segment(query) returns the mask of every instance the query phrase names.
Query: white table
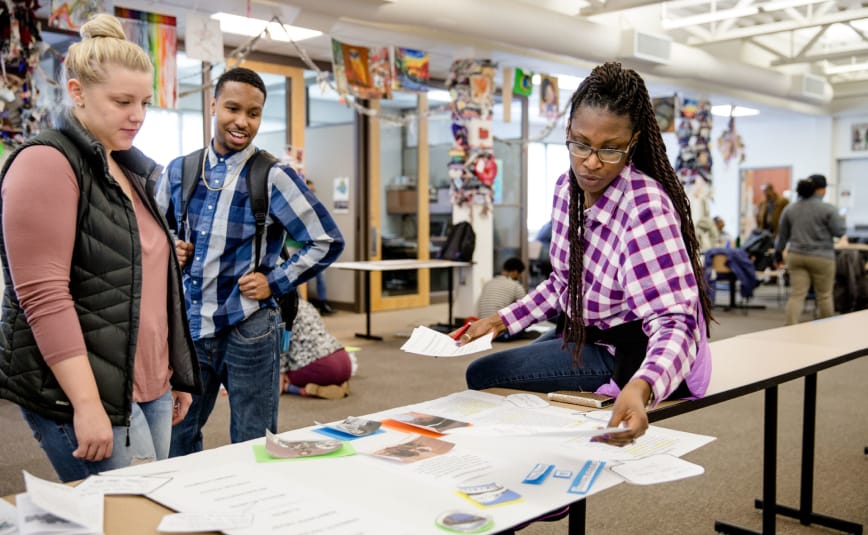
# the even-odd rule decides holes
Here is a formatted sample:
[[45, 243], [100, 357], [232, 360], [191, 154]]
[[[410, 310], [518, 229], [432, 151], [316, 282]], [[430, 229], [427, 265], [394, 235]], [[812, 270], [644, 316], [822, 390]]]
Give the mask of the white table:
[[364, 334], [356, 333], [356, 337], [382, 341], [382, 337], [371, 334], [371, 310], [370, 287], [370, 273], [375, 272], [420, 269], [439, 269], [448, 268], [448, 324], [452, 326], [453, 318], [453, 270], [457, 267], [469, 267], [473, 263], [467, 262], [434, 259], [430, 260], [401, 259], [389, 260], [357, 261], [335, 262], [329, 266], [333, 268], [365, 272], [364, 295], [366, 319], [366, 330]]

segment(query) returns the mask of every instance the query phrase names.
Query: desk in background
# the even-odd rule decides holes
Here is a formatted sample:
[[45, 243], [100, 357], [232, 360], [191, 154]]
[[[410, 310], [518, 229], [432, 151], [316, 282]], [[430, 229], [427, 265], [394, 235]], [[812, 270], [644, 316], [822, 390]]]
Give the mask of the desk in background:
[[330, 265], [331, 268], [360, 271], [365, 273], [364, 289], [364, 295], [366, 319], [366, 330], [364, 334], [356, 333], [356, 337], [382, 341], [382, 337], [371, 334], [371, 310], [370, 287], [370, 273], [374, 271], [388, 271], [422, 269], [448, 269], [448, 324], [452, 326], [453, 318], [453, 289], [454, 279], [453, 270], [457, 267], [468, 267], [473, 265], [469, 262], [464, 262], [434, 259], [430, 260], [401, 259], [397, 260], [383, 260], [336, 262]]

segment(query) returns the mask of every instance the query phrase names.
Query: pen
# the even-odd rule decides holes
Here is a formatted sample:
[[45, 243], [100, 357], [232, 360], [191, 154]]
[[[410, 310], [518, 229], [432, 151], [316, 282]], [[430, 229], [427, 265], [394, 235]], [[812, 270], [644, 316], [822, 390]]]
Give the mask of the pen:
[[466, 332], [469, 328], [471, 324], [470, 322], [466, 323], [453, 335], [453, 339], [456, 340], [456, 341], [460, 339], [462, 335], [466, 333]]

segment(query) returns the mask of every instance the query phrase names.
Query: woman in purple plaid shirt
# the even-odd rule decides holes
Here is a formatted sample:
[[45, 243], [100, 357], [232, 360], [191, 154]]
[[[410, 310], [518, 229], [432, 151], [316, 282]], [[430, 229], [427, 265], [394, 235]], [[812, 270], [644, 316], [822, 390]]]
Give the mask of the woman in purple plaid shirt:
[[560, 177], [555, 190], [552, 219], [553, 238], [550, 251], [553, 274], [523, 299], [473, 324], [458, 343], [465, 343], [487, 333], [517, 333], [533, 323], [565, 314], [556, 332], [527, 345], [482, 357], [467, 367], [467, 384], [472, 389], [502, 387], [535, 391], [582, 390], [617, 396], [609, 426], [624, 425], [626, 431], [603, 437], [609, 443], [623, 445], [642, 435], [648, 427], [647, 407], [667, 398], [693, 398], [705, 395], [711, 366], [707, 339], [711, 305], [703, 284], [700, 252], [685, 191], [670, 164], [644, 81], [635, 71], [623, 69], [617, 62], [597, 66], [573, 94], [566, 134], [571, 170]]

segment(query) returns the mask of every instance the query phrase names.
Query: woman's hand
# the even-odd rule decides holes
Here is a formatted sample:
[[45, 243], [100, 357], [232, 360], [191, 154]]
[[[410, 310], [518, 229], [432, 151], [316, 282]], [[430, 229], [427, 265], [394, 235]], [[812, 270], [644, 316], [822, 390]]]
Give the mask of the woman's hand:
[[176, 425], [182, 421], [185, 418], [192, 403], [192, 397], [190, 393], [176, 391], [172, 391], [173, 402], [172, 426]]
[[100, 401], [98, 399], [93, 402], [81, 403], [74, 407], [73, 425], [78, 448], [72, 452], [74, 458], [93, 462], [100, 461], [108, 458], [112, 455], [114, 434], [111, 423]]
[[[493, 333], [493, 337], [497, 336], [502, 332], [507, 330], [500, 316], [496, 313], [488, 317], [472, 322], [469, 327], [456, 341], [460, 344], [466, 344], [490, 332]], [[453, 338], [461, 329], [457, 329], [448, 334]]]
[[645, 433], [649, 425], [646, 409], [646, 404], [651, 394], [651, 389], [648, 383], [640, 379], [633, 379], [626, 385], [616, 399], [612, 412], [612, 417], [607, 427], [617, 427], [623, 423], [626, 427], [625, 431], [601, 436], [598, 440], [617, 446], [622, 446], [630, 444]]
[[176, 256], [177, 256], [181, 269], [184, 267], [189, 258], [193, 253], [193, 244], [189, 242], [185, 242], [181, 240], [176, 240], [175, 245]]

